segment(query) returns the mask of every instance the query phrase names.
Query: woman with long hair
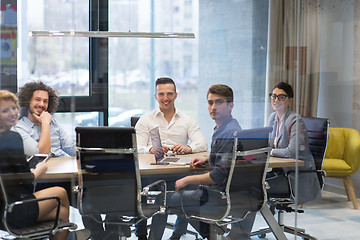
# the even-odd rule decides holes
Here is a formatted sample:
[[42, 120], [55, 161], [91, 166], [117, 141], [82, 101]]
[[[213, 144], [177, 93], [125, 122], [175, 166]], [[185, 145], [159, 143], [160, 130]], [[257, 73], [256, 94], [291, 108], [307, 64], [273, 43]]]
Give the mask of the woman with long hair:
[[[47, 168], [45, 161], [37, 164], [35, 169], [31, 170], [25, 156], [22, 139], [18, 133], [10, 130], [17, 123], [19, 112], [18, 98], [12, 93], [5, 90], [0, 90], [0, 168], [1, 174], [21, 174], [22, 178], [14, 178], [10, 181], [5, 181], [5, 187], [7, 191], [7, 197], [11, 203], [18, 200], [35, 199], [52, 196], [56, 196], [61, 199], [60, 216], [60, 220], [65, 221], [69, 221], [69, 202], [66, 190], [61, 187], [53, 187], [34, 192], [32, 182], [42, 174], [46, 172]], [[8, 222], [10, 227], [19, 228], [30, 226], [42, 221], [52, 220], [56, 218], [57, 201], [54, 199], [36, 202], [32, 202], [28, 204], [19, 205], [13, 208], [13, 211], [8, 213]], [[66, 230], [50, 237], [50, 239], [55, 240], [66, 239], [70, 231]]]

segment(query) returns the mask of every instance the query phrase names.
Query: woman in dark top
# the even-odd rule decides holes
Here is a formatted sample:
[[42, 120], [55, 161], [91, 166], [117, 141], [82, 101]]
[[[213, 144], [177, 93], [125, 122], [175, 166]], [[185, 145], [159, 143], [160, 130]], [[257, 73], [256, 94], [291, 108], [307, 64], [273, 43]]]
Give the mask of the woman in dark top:
[[[49, 188], [39, 191], [33, 193], [33, 187], [32, 183], [37, 177], [46, 172], [47, 167], [45, 162], [39, 163], [36, 168], [30, 171], [29, 165], [24, 154], [23, 144], [21, 136], [17, 133], [9, 130], [17, 123], [19, 111], [18, 101], [15, 95], [5, 90], [0, 90], [0, 169], [7, 194], [8, 201], [13, 202], [17, 200], [22, 200], [39, 198], [53, 196], [58, 196], [61, 200], [60, 219], [64, 221], [69, 221], [69, 203], [66, 190], [60, 187], [55, 187]], [[11, 227], [24, 227], [33, 225], [38, 222], [55, 219], [57, 206], [57, 200], [50, 200], [35, 202], [14, 207], [13, 211], [8, 214], [8, 222]], [[54, 236], [49, 239], [66, 239], [69, 231], [63, 231]], [[1, 196], [0, 201], [4, 201]], [[3, 207], [3, 202], [0, 206]]]

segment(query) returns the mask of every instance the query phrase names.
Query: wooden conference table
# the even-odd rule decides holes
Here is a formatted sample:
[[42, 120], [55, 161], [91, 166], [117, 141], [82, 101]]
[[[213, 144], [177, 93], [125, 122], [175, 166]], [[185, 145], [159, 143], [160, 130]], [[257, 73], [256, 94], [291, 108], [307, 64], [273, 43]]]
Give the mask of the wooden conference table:
[[[48, 169], [46, 173], [39, 177], [39, 181], [52, 180], [67, 180], [77, 178], [78, 171], [76, 157], [56, 157], [54, 158], [50, 158], [47, 163]], [[194, 172], [199, 171], [204, 171], [204, 169], [192, 169], [187, 165], [150, 165], [156, 161], [153, 154], [138, 154], [139, 162], [139, 169], [141, 175], [172, 174], [181, 174]], [[296, 163], [295, 159], [278, 158], [274, 157], [270, 157], [269, 164], [269, 168], [289, 167], [293, 167]], [[203, 157], [208, 155], [207, 151], [202, 153], [190, 154], [183, 156], [190, 157]], [[303, 166], [303, 161], [299, 160], [298, 162], [299, 166]]]
[[[37, 180], [46, 182], [53, 181], [70, 181], [74, 183], [74, 185], [77, 178], [78, 171], [76, 157], [57, 157], [48, 159], [48, 171]], [[181, 174], [190, 174], [198, 172], [203, 172], [207, 169], [192, 169], [187, 165], [150, 165], [155, 162], [154, 154], [139, 154], [139, 168], [141, 176], [151, 176], [158, 175], [160, 179], [162, 175]], [[278, 224], [274, 216], [271, 212], [268, 205], [266, 203], [260, 211], [260, 212], [275, 236], [279, 240], [285, 240], [287, 239], [282, 228]], [[292, 167], [296, 166], [296, 160], [283, 158], [270, 157], [269, 164], [269, 168]], [[208, 155], [207, 151], [202, 153], [192, 154], [186, 155], [186, 157], [203, 157]], [[305, 162], [299, 160], [297, 165], [303, 166]]]

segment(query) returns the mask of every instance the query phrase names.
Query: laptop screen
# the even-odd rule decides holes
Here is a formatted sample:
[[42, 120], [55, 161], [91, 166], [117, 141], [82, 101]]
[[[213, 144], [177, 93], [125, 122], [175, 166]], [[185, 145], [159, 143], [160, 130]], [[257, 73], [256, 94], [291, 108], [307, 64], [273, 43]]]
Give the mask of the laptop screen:
[[272, 131], [272, 127], [263, 127], [261, 128], [256, 128], [243, 130], [239, 132], [237, 136], [239, 141], [238, 144], [238, 151], [243, 151], [256, 149], [268, 147], [269, 145], [269, 135]]
[[135, 129], [132, 127], [75, 127], [76, 135], [76, 143], [77, 147], [94, 148], [133, 148], [134, 146], [133, 137], [132, 137], [135, 133]]
[[164, 155], [164, 154], [162, 150], [162, 146], [161, 142], [160, 135], [158, 127], [156, 127], [152, 129], [151, 128], [150, 133], [151, 139], [153, 147], [155, 158], [157, 163]]

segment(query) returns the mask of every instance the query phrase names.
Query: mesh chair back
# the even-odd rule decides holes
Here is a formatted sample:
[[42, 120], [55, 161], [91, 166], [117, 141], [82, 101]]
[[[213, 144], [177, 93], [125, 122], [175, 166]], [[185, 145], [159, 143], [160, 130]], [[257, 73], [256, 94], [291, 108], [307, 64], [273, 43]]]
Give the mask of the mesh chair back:
[[305, 123], [307, 130], [309, 141], [309, 146], [313, 156], [318, 174], [319, 181], [321, 186], [323, 186], [323, 177], [324, 173], [321, 171], [323, 162], [325, 155], [327, 145], [328, 137], [329, 120], [324, 118], [308, 117], [302, 117]]
[[269, 135], [272, 131], [272, 127], [267, 127], [263, 128], [249, 129], [238, 133], [237, 157], [233, 175], [230, 188], [230, 193], [232, 204], [232, 212], [241, 212], [241, 209], [249, 211], [257, 211], [261, 209], [266, 200], [266, 193], [264, 189], [264, 183], [269, 156], [270, 149], [269, 146]]
[[255, 212], [261, 209], [264, 203], [265, 199], [265, 193], [263, 187], [263, 180], [262, 182], [265, 167], [266, 165], [267, 153], [259, 153], [257, 154], [251, 154], [252, 160], [238, 160], [235, 166], [234, 171], [232, 182], [230, 189], [231, 207], [231, 215], [236, 215], [241, 218], [244, 217], [247, 212]]
[[139, 202], [140, 198], [140, 190], [141, 186], [139, 172], [134, 128], [100, 127], [77, 127], [76, 130], [78, 152], [77, 157], [81, 169], [79, 177], [80, 190], [79, 199], [79, 210], [82, 215], [97, 216], [100, 214], [110, 214], [118, 216], [120, 220], [122, 216], [132, 217], [135, 218], [143, 216]]
[[220, 226], [226, 225], [232, 222], [238, 222], [245, 218], [248, 213], [260, 210], [266, 201], [266, 192], [264, 189], [265, 176], [268, 163], [270, 150], [269, 145], [269, 134], [273, 128], [260, 128], [240, 131], [235, 139], [218, 139], [215, 141], [226, 141], [226, 144], [232, 144], [231, 152], [224, 152], [216, 153], [222, 160], [223, 164], [221, 168], [228, 169], [228, 176], [226, 185], [223, 192], [219, 191], [217, 193], [213, 190], [209, 191], [209, 195], [214, 197], [206, 203], [214, 207], [209, 211], [196, 213], [184, 210], [186, 216], [206, 222], [211, 223], [215, 223]]
[[127, 149], [135, 147], [134, 142], [133, 135], [135, 132], [134, 128], [130, 127], [125, 128], [111, 127], [78, 127], [75, 129], [76, 133], [76, 141], [77, 147], [84, 148], [90, 148], [94, 149], [98, 148], [111, 149]]

